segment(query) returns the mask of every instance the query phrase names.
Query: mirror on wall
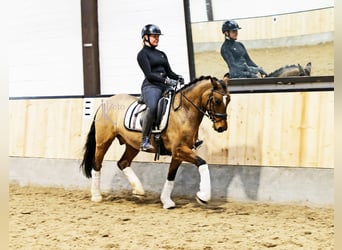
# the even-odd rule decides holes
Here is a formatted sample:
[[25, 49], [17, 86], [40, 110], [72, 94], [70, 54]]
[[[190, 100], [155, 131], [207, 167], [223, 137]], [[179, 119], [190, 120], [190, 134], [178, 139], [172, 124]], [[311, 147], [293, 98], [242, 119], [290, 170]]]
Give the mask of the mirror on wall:
[[[303, 0], [292, 0], [274, 3], [274, 1], [262, 0], [255, 2], [243, 0], [189, 0], [194, 60], [195, 76], [212, 75], [221, 78], [230, 70], [220, 53], [225, 37], [222, 33], [221, 29], [224, 22], [229, 19], [235, 20], [241, 28], [238, 32], [238, 41], [243, 43], [251, 59], [268, 73], [288, 64], [300, 64], [304, 66], [309, 62], [313, 63], [311, 75], [334, 75], [334, 5], [333, 1], [317, 0], [308, 2]], [[325, 53], [317, 53], [322, 50]]]

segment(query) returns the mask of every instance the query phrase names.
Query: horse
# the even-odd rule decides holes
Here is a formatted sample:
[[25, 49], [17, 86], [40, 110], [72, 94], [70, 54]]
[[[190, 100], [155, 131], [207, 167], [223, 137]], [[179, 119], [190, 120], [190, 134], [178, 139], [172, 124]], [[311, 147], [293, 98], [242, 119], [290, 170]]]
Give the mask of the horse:
[[[212, 121], [214, 130], [221, 133], [228, 129], [227, 120], [227, 108], [230, 101], [230, 96], [228, 90], [228, 77], [222, 79], [224, 80], [219, 80], [215, 77], [207, 76], [201, 76], [175, 91], [173, 95], [172, 106], [170, 111], [167, 125], [160, 135], [165, 154], [171, 156], [167, 177], [160, 195], [160, 199], [164, 209], [168, 209], [175, 208], [175, 202], [171, 199], [171, 195], [174, 185], [174, 181], [179, 167], [183, 161], [196, 165], [198, 169], [200, 177], [199, 191], [196, 194], [196, 199], [199, 204], [207, 205], [211, 198], [211, 186], [209, 168], [205, 160], [196, 154], [192, 147], [196, 141], [200, 124], [205, 115]], [[128, 130], [124, 125], [124, 120], [127, 109], [133, 102], [137, 101], [137, 97], [126, 94], [118, 94], [109, 98], [106, 102], [106, 107], [121, 107], [119, 108], [104, 108], [104, 104], [98, 108], [88, 133], [85, 145], [83, 158], [80, 168], [85, 176], [92, 179], [91, 184], [91, 200], [95, 202], [100, 202], [102, 198], [100, 187], [100, 180], [102, 163], [104, 156], [114, 139], [117, 138], [121, 146], [125, 143], [125, 150], [117, 165], [129, 182], [131, 186], [133, 196], [144, 197], [144, 189], [142, 184], [130, 166], [134, 158], [140, 152], [141, 132]], [[150, 152], [155, 154], [157, 142], [152, 135], [151, 142], [155, 149]]]
[[311, 62], [309, 62], [304, 68], [299, 64], [297, 64], [287, 65], [280, 68], [267, 75], [266, 77], [279, 77], [298, 76], [310, 76], [311, 74]]

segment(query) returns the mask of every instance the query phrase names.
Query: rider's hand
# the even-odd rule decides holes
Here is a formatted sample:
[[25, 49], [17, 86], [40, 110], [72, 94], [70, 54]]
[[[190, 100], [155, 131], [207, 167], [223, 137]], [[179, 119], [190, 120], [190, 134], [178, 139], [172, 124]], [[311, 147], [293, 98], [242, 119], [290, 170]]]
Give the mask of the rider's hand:
[[177, 86], [178, 82], [177, 80], [171, 79], [167, 77], [165, 80], [165, 84], [169, 86], [173, 86], [171, 87]]
[[263, 76], [267, 76], [267, 73], [262, 69], [264, 68], [259, 67], [259, 73]]
[[178, 83], [179, 81], [180, 85], [183, 85], [185, 83], [184, 80], [184, 79], [182, 75], [178, 75]]
[[245, 70], [253, 74], [257, 74], [259, 72], [259, 68], [257, 67], [251, 66], [247, 66], [247, 70]]

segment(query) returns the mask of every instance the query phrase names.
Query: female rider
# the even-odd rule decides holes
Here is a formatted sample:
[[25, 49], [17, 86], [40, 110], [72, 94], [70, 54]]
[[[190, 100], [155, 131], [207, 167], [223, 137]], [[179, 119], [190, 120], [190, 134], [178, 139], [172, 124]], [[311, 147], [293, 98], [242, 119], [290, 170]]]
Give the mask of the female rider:
[[157, 106], [159, 100], [163, 92], [171, 86], [176, 86], [179, 80], [181, 84], [185, 83], [183, 77], [173, 72], [169, 64], [168, 59], [165, 53], [157, 49], [156, 48], [159, 42], [159, 36], [162, 35], [161, 31], [157, 25], [149, 24], [143, 27], [141, 34], [143, 41], [143, 47], [137, 55], [137, 61], [145, 76], [141, 89], [143, 100], [147, 106], [142, 123], [142, 140], [140, 148], [143, 151], [150, 151], [154, 149], [150, 142], [150, 137], [152, 126], [156, 116]]
[[267, 76], [267, 74], [262, 68], [257, 66], [252, 60], [249, 55], [245, 47], [241, 42], [237, 42], [238, 30], [241, 29], [237, 23], [233, 20], [228, 20], [223, 23], [222, 28], [222, 32], [225, 36], [225, 40], [221, 47], [221, 55], [227, 64], [229, 69], [229, 78], [258, 78], [258, 72], [263, 76]]

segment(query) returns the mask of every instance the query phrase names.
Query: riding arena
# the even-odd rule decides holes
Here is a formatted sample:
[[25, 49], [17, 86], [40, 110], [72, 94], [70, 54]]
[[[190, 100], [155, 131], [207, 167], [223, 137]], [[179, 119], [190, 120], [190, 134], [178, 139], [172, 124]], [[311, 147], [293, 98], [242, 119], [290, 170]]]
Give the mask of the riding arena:
[[[9, 114], [9, 249], [197, 249], [209, 250], [232, 249], [334, 249], [334, 62], [334, 6], [236, 18], [242, 28], [239, 39], [246, 45], [250, 57], [268, 73], [266, 78], [250, 79], [228, 79], [227, 66], [218, 51], [223, 40], [220, 26], [224, 18], [218, 9], [211, 9], [215, 15], [210, 17], [210, 9], [204, 2], [216, 2], [225, 6], [221, 1], [200, 1], [206, 8], [202, 16], [194, 1], [163, 1], [168, 13], [155, 12], [158, 1], [119, 1], [115, 4], [96, 0], [73, 3], [64, 0], [58, 5], [26, 4], [13, 15], [13, 28], [27, 32], [26, 40], [12, 33], [13, 54], [10, 66], [13, 76], [10, 81]], [[139, 102], [142, 74], [137, 67], [136, 54], [140, 47], [139, 28], [151, 21], [151, 12], [163, 31], [161, 50], [167, 51], [176, 73], [182, 71], [186, 83], [166, 92], [160, 107], [163, 114], [155, 125], [151, 140], [156, 149], [152, 152], [140, 152], [139, 147], [141, 138], [140, 121], [145, 105]], [[116, 28], [119, 34], [129, 29], [125, 42], [118, 43]], [[196, 149], [193, 145], [199, 137], [204, 143]]]

